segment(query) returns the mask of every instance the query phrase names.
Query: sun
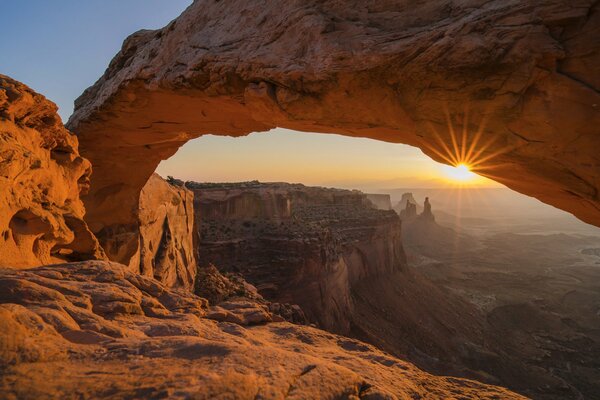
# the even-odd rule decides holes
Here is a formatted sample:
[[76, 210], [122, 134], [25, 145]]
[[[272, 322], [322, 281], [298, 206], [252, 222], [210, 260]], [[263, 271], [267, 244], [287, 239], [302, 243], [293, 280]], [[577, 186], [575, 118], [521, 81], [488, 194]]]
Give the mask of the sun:
[[471, 171], [468, 165], [462, 163], [455, 166], [445, 165], [442, 166], [442, 169], [447, 178], [452, 181], [464, 182], [468, 182], [473, 180], [478, 176]]

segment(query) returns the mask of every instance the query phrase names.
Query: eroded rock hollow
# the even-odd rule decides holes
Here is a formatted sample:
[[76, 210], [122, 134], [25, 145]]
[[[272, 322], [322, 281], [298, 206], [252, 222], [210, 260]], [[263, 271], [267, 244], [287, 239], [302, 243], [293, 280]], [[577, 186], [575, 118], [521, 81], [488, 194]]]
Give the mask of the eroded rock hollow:
[[55, 105], [24, 85], [0, 74], [0, 267], [24, 268], [57, 262], [102, 259], [104, 255], [96, 239], [83, 220], [85, 209], [79, 193], [85, 194], [89, 190], [90, 162], [79, 155], [77, 137], [64, 128]]
[[[477, 171], [513, 189], [570, 212], [586, 222], [600, 225], [600, 152], [600, 77], [598, 73], [600, 12], [595, 1], [442, 1], [414, 4], [401, 1], [305, 1], [253, 3], [197, 0], [179, 17], [163, 29], [139, 31], [128, 38], [102, 77], [76, 101], [76, 111], [67, 125], [79, 135], [83, 154], [92, 160], [95, 170], [91, 193], [85, 198], [90, 226], [94, 232], [135, 223], [139, 192], [160, 161], [173, 155], [183, 143], [202, 134], [243, 135], [276, 127], [365, 137], [417, 146], [434, 159], [446, 163], [468, 162]], [[112, 204], [123, 205], [115, 211]]]

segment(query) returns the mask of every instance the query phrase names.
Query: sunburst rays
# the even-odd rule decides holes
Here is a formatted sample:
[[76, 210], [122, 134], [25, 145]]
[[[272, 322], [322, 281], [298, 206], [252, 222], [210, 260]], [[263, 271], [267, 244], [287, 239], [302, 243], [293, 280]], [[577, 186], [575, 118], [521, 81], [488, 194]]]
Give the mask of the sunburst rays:
[[[471, 120], [472, 114], [468, 103], [459, 115], [452, 114], [447, 106], [442, 107], [445, 120], [444, 128], [437, 127], [431, 122], [427, 122], [426, 126], [431, 133], [430, 140], [422, 139], [421, 143], [425, 151], [441, 161], [459, 169], [450, 177], [457, 183], [465, 183], [467, 175], [465, 169], [481, 176], [497, 180], [494, 170], [506, 165], [498, 162], [500, 156], [511, 150], [512, 146], [500, 145], [495, 135], [485, 135], [486, 129], [490, 115], [489, 110], [482, 110], [477, 125]], [[475, 125], [477, 129], [470, 129]]]

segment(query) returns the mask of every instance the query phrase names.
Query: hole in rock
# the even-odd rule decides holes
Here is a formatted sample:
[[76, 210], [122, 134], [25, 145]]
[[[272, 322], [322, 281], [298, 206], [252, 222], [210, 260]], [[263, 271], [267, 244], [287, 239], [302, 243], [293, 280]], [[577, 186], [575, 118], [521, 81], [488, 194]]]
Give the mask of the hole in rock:
[[51, 150], [51, 158], [60, 164], [63, 163], [71, 162], [73, 159], [74, 152], [72, 148], [65, 146], [58, 145]]
[[31, 211], [27, 209], [23, 209], [14, 214], [9, 223], [9, 227], [13, 234], [28, 235], [36, 235], [50, 232], [51, 226], [49, 222]]
[[[316, 134], [277, 128], [269, 132], [255, 133], [240, 138], [206, 135], [187, 143], [172, 157], [162, 162], [156, 172], [165, 178], [169, 176], [176, 180], [214, 183], [252, 181], [301, 183], [307, 185], [360, 190], [366, 193], [389, 194], [392, 206], [396, 206], [404, 193], [410, 192], [421, 204], [427, 196], [442, 219], [450, 219], [474, 229], [495, 231], [510, 227], [517, 229], [521, 233], [539, 233], [562, 232], [589, 234], [598, 234], [600, 229], [582, 222], [568, 213], [512, 190], [492, 180], [477, 174], [480, 162], [475, 150], [465, 151], [461, 156], [461, 151], [447, 148], [443, 158], [453, 165], [442, 164], [432, 160], [416, 147], [362, 138], [356, 138], [331, 134]], [[247, 225], [253, 221], [243, 221]], [[284, 198], [277, 200], [286, 203]]]

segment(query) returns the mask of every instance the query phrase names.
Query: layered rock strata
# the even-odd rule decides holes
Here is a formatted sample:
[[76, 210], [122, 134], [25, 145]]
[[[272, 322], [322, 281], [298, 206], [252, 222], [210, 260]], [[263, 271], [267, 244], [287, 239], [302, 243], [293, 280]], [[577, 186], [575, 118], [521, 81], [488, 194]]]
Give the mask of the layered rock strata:
[[102, 250], [83, 218], [85, 211], [80, 195], [89, 191], [91, 168], [89, 161], [78, 154], [78, 138], [63, 127], [55, 105], [26, 86], [4, 75], [0, 75], [0, 267], [23, 268], [58, 262], [105, 258]]
[[281, 303], [298, 304], [310, 320], [322, 328], [341, 333], [350, 333], [354, 305], [351, 294], [353, 286], [368, 277], [383, 275], [402, 270], [405, 260], [401, 242], [400, 221], [395, 212], [378, 210], [362, 192], [278, 183], [268, 184], [250, 182], [238, 184], [187, 184], [195, 193], [196, 224], [198, 231], [198, 263], [201, 268], [209, 264], [215, 264], [220, 270], [239, 273], [259, 290], [268, 300]]
[[[80, 97], [68, 126], [79, 135], [84, 154], [95, 166], [92, 191], [85, 200], [89, 210], [87, 218], [95, 232], [136, 224], [139, 192], [160, 161], [172, 156], [184, 142], [204, 134], [243, 135], [276, 127], [363, 137], [416, 146], [437, 161], [454, 164], [465, 161], [477, 172], [542, 201], [568, 211], [590, 224], [600, 225], [599, 179], [600, 80], [596, 66], [600, 64], [599, 5], [592, 0], [507, 1], [503, 0], [459, 2], [448, 0], [415, 4], [402, 1], [345, 1], [236, 3], [196, 0], [182, 15], [162, 29], [138, 31], [128, 38], [101, 78]], [[121, 204], [121, 210], [111, 209], [111, 204]]]
[[267, 310], [249, 301], [230, 301], [209, 309], [205, 300], [184, 291], [171, 290], [155, 280], [131, 272], [128, 267], [108, 262], [88, 261], [26, 270], [0, 270], [0, 369], [0, 391], [5, 399], [72, 398], [122, 398], [273, 399], [296, 398], [402, 399], [409, 398], [445, 399], [459, 396], [464, 399], [525, 399], [507, 390], [462, 379], [433, 376], [366, 344], [308, 327], [281, 322], [275, 323]]

